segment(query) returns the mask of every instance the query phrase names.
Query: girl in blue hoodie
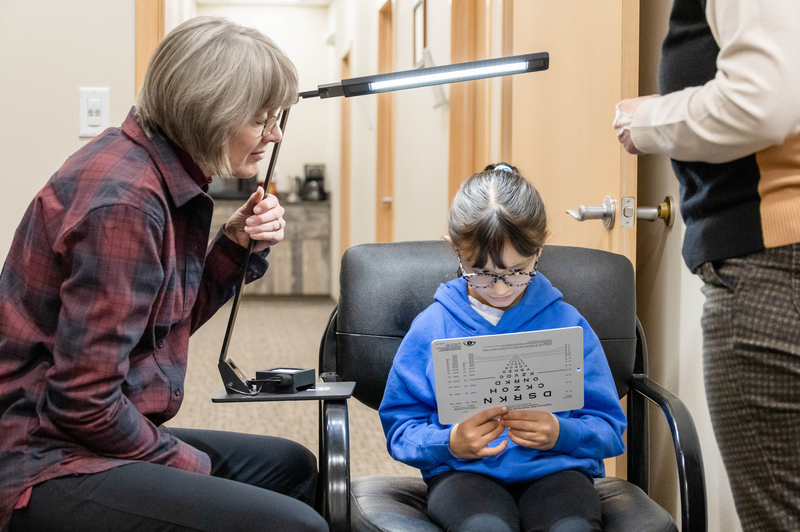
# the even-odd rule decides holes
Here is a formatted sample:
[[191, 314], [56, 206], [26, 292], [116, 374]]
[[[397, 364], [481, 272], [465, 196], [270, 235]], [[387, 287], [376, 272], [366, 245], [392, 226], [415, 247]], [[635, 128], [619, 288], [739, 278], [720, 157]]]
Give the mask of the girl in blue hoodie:
[[[471, 176], [463, 183], [450, 208], [448, 241], [461, 263], [461, 277], [438, 287], [434, 303], [416, 318], [397, 352], [379, 411], [390, 453], [395, 459], [420, 469], [428, 487], [428, 514], [446, 531], [601, 531], [601, 506], [592, 478], [604, 476], [603, 459], [621, 454], [624, 450], [622, 436], [627, 424], [603, 349], [592, 328], [537, 269], [538, 258], [548, 234], [545, 209], [537, 190], [512, 166], [499, 163]], [[453, 427], [439, 423], [431, 349], [432, 340], [549, 329], [573, 326], [583, 327], [584, 361], [584, 407], [569, 412], [508, 411], [506, 407], [492, 407]]]

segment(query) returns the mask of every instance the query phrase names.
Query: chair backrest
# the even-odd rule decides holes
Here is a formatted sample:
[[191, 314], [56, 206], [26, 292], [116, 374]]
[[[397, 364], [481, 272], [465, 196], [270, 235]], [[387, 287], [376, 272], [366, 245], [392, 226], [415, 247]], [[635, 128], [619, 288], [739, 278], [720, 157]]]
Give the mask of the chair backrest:
[[[457, 277], [458, 262], [450, 246], [443, 241], [424, 241], [357, 245], [347, 250], [341, 260], [339, 304], [321, 346], [320, 372], [335, 371], [345, 381], [356, 381], [354, 396], [368, 406], [378, 409], [395, 354], [414, 318], [434, 301], [433, 296], [439, 284]], [[562, 293], [565, 301], [573, 305], [588, 321], [600, 339], [609, 362], [620, 398], [627, 393], [636, 354], [636, 321], [634, 272], [630, 261], [623, 256], [602, 251], [582, 248], [549, 245], [544, 248], [538, 268]]]

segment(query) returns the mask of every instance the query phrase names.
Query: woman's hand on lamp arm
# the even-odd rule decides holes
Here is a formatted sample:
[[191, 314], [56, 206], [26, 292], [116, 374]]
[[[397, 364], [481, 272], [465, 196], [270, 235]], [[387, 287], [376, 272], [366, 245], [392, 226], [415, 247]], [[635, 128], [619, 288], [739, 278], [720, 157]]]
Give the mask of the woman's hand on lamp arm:
[[251, 238], [256, 242], [253, 249], [256, 253], [282, 241], [284, 237], [285, 222], [283, 218], [284, 210], [274, 195], [264, 194], [264, 190], [260, 185], [255, 192], [251, 195], [247, 202], [234, 213], [226, 224], [224, 231], [226, 236], [243, 247], [247, 247]]

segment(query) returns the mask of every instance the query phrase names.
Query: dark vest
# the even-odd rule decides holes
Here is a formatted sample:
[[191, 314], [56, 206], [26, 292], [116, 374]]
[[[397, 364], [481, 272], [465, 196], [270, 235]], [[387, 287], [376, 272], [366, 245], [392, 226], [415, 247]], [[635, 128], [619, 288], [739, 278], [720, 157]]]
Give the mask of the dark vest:
[[[680, 183], [680, 208], [686, 227], [683, 254], [687, 266], [693, 271], [702, 263], [746, 254], [764, 249], [762, 233], [758, 187], [760, 173], [754, 154], [731, 162], [720, 164], [672, 160], [673, 169]], [[717, 71], [716, 60], [720, 50], [711, 32], [705, 16], [706, 0], [674, 0], [667, 36], [663, 42], [659, 82], [662, 95], [695, 86], [701, 86], [713, 79]]]

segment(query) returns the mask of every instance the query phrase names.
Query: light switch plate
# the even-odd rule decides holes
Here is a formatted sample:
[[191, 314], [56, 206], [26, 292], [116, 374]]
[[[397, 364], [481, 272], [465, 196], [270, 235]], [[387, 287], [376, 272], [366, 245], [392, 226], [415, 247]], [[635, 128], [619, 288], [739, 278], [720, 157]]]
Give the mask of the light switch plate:
[[110, 125], [110, 88], [106, 87], [79, 87], [79, 137], [94, 137], [98, 135]]

